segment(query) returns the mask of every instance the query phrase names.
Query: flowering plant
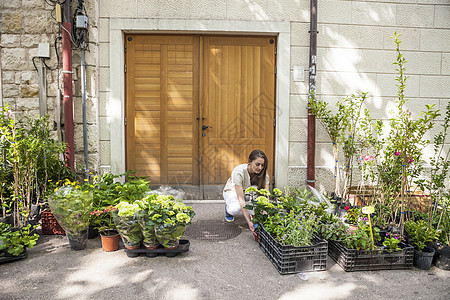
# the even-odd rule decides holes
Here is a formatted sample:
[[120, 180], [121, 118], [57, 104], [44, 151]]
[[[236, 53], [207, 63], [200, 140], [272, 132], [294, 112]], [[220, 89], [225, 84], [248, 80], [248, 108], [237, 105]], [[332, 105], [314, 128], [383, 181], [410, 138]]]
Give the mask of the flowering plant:
[[110, 205], [100, 210], [95, 210], [90, 212], [91, 218], [91, 224], [103, 234], [107, 235], [109, 233], [116, 230], [116, 226], [113, 220], [112, 212], [118, 211], [116, 207], [112, 205]]
[[349, 224], [356, 225], [362, 220], [362, 215], [361, 208], [349, 208], [347, 205], [345, 208], [346, 212], [344, 216], [344, 217], [347, 221]]
[[196, 215], [192, 207], [186, 205], [179, 200], [169, 195], [158, 195], [154, 194], [145, 197], [141, 200], [136, 202], [140, 209], [145, 210], [151, 218], [149, 224], [157, 225], [162, 224], [167, 224], [176, 225], [178, 224], [187, 225], [191, 224], [191, 219]]

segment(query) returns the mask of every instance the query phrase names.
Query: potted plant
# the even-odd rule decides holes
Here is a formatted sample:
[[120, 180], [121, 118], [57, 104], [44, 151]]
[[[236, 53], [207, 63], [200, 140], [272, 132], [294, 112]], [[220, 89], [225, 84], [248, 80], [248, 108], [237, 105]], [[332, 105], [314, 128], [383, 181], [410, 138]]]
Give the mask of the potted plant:
[[48, 203], [54, 215], [58, 222], [65, 230], [72, 250], [83, 250], [86, 246], [87, 233], [90, 217], [90, 213], [92, 210], [92, 192], [88, 190], [84, 190], [77, 182], [72, 182], [66, 180], [65, 185], [59, 188], [57, 188], [53, 195], [48, 199]]
[[175, 249], [179, 246], [179, 241], [184, 234], [186, 229], [186, 226], [190, 224], [192, 219], [195, 215], [193, 208], [184, 204], [180, 200], [176, 199], [172, 196], [166, 195], [160, 195], [156, 196], [152, 195], [143, 199], [148, 207], [148, 215], [149, 217], [146, 226], [154, 225], [154, 230], [157, 241], [167, 249]]
[[138, 222], [138, 218], [139, 206], [135, 203], [130, 203], [123, 201], [116, 205], [117, 210], [112, 212], [113, 219], [116, 227], [121, 237], [124, 244], [125, 248], [130, 250], [137, 249], [140, 247], [142, 240], [142, 234], [140, 226]]
[[26, 248], [33, 248], [36, 243], [39, 236], [35, 233], [32, 233], [36, 226], [28, 225], [18, 230], [12, 230], [11, 225], [3, 223], [0, 223], [0, 263], [12, 261], [18, 259], [27, 257]]
[[113, 213], [118, 209], [114, 206], [110, 205], [100, 210], [95, 210], [90, 212], [91, 218], [90, 222], [94, 227], [100, 234], [102, 245], [102, 249], [107, 252], [115, 251], [119, 249], [119, 242], [120, 236], [116, 228], [113, 218]]
[[416, 221], [409, 221], [405, 222], [405, 229], [409, 237], [409, 241], [413, 244], [414, 248], [414, 266], [421, 269], [428, 269], [432, 266], [433, 258], [435, 253], [435, 249], [426, 245], [426, 243], [431, 242], [437, 238], [437, 234], [435, 229], [430, 226], [425, 220], [418, 220]]

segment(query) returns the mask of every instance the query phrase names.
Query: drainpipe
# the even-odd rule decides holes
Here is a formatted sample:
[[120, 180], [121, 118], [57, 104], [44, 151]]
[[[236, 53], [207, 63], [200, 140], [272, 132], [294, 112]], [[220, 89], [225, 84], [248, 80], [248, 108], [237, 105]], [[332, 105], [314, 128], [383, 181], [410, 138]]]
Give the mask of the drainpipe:
[[[316, 65], [317, 43], [317, 0], [311, 0], [310, 3], [310, 53], [309, 76], [309, 92], [308, 101], [312, 101], [315, 96], [316, 92]], [[315, 187], [315, 117], [312, 113], [310, 108], [308, 104], [307, 146], [307, 178], [306, 183], [312, 187]]]
[[62, 36], [63, 60], [63, 87], [64, 85], [63, 94], [64, 130], [64, 140], [66, 144], [66, 160], [69, 167], [75, 172], [74, 163], [74, 135], [73, 112], [73, 101], [72, 78], [72, 45], [71, 38], [72, 34], [71, 13], [71, 0], [65, 0], [63, 9]]

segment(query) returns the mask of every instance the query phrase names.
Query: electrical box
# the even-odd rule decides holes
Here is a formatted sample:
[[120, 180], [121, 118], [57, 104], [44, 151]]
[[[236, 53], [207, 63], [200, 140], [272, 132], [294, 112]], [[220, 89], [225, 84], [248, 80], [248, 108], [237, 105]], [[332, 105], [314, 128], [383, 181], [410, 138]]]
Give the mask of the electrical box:
[[294, 66], [293, 79], [294, 82], [304, 81], [304, 66]]
[[38, 53], [37, 57], [46, 58], [50, 58], [50, 44], [48, 43], [39, 43], [38, 49]]
[[76, 28], [80, 28], [87, 29], [88, 27], [88, 17], [85, 15], [77, 15], [76, 20]]

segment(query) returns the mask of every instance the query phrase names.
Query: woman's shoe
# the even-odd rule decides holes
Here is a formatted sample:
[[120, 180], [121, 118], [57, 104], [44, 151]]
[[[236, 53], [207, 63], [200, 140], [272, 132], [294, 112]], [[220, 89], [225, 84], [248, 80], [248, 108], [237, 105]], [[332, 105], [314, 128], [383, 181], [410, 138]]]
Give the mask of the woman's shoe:
[[234, 220], [234, 216], [228, 213], [226, 209], [226, 206], [225, 208], [225, 214], [226, 212], [225, 216], [225, 220], [228, 222], [233, 222]]

